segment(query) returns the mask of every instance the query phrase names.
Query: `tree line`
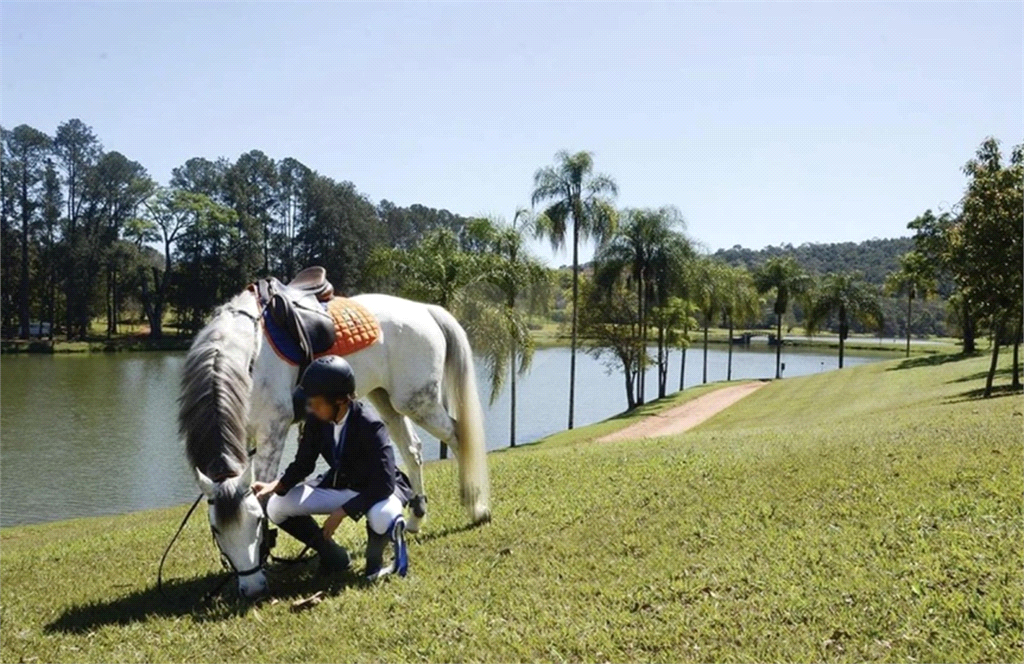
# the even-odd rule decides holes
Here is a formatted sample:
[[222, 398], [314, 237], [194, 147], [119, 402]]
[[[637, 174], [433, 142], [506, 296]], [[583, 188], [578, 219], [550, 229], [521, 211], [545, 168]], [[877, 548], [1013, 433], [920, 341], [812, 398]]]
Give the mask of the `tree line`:
[[991, 396], [1001, 345], [1013, 345], [1012, 389], [1020, 389], [1019, 348], [1022, 338], [1024, 299], [1024, 168], [1024, 145], [1012, 146], [1008, 159], [1004, 158], [997, 140], [989, 137], [980, 145], [975, 154], [962, 168], [969, 181], [962, 196], [952, 208], [937, 214], [929, 209], [907, 225], [914, 233], [914, 249], [902, 257], [900, 270], [892, 275], [889, 287], [905, 293], [910, 308], [915, 298], [923, 298], [934, 292], [939, 284], [950, 281], [953, 285], [950, 301], [957, 315], [962, 333], [964, 352], [975, 352], [977, 335], [987, 333], [992, 342], [991, 361], [983, 396]]
[[[338, 182], [291, 158], [276, 160], [255, 149], [234, 160], [194, 158], [174, 169], [168, 186], [158, 185], [141, 165], [116, 152], [106, 152], [93, 131], [80, 120], [69, 120], [51, 136], [26, 125], [2, 131], [2, 325], [4, 336], [29, 336], [31, 320], [48, 321], [51, 339], [60, 329], [69, 338], [85, 338], [95, 317], [106, 318], [106, 334], [115, 334], [124, 307], [131, 302], [144, 311], [153, 337], [159, 337], [168, 318], [185, 334], [198, 330], [214, 308], [263, 274], [286, 279], [308, 264], [323, 265], [340, 293], [389, 292], [447, 307], [461, 320], [488, 369], [492, 401], [508, 379], [513, 386], [512, 439], [514, 444], [516, 378], [528, 369], [534, 348], [527, 317], [562, 303], [571, 346], [568, 426], [574, 426], [575, 358], [580, 347], [620, 371], [630, 408], [668, 393], [668, 366], [678, 351], [681, 390], [688, 348], [702, 340], [705, 383], [709, 330], [773, 327], [778, 378], [784, 333], [801, 324], [809, 335], [825, 329], [839, 333], [839, 367], [843, 366], [846, 340], [852, 332], [893, 332], [893, 320], [904, 316], [898, 297], [908, 304], [902, 330], [911, 335], [914, 302], [945, 291], [954, 307], [966, 351], [973, 351], [975, 335], [983, 325], [994, 338], [993, 368], [1000, 343], [1019, 340], [1021, 287], [1020, 147], [1004, 165], [995, 142], [987, 140], [965, 169], [971, 181], [957, 210], [935, 215], [929, 211], [909, 224], [912, 247], [884, 277], [876, 273], [893, 241], [870, 241], [870, 260], [849, 260], [850, 246], [836, 245], [825, 254], [848, 257], [833, 264], [807, 260], [808, 245], [753, 255], [739, 247], [712, 255], [700, 252], [673, 206], [621, 209], [615, 205], [619, 185], [611, 176], [595, 172], [592, 154], [561, 152], [534, 173], [532, 198], [511, 220], [471, 218], [419, 205], [402, 208], [385, 200], [375, 205], [350, 182]], [[526, 251], [530, 238], [546, 238], [555, 248], [571, 247], [572, 269], [565, 280]], [[590, 241], [596, 249], [593, 263], [580, 265], [579, 246]], [[647, 386], [647, 368], [657, 366], [656, 386]]]
[[51, 338], [86, 339], [95, 319], [106, 319], [106, 335], [116, 335], [126, 307], [144, 312], [153, 338], [160, 338], [167, 315], [181, 333], [196, 332], [212, 309], [261, 275], [272, 274], [286, 280], [307, 264], [323, 264], [341, 293], [373, 290], [376, 285], [368, 276], [367, 259], [376, 246], [405, 247], [414, 245], [432, 228], [447, 228], [461, 238], [469, 219], [450, 212], [417, 205], [402, 208], [384, 199], [375, 205], [350, 182], [338, 182], [291, 158], [276, 160], [255, 149], [234, 160], [194, 158], [174, 169], [168, 186], [160, 186], [139, 163], [118, 152], [106, 150], [93, 130], [78, 119], [63, 122], [52, 135], [26, 125], [0, 130], [0, 281], [0, 329], [4, 337], [29, 337], [32, 324], [40, 320]]

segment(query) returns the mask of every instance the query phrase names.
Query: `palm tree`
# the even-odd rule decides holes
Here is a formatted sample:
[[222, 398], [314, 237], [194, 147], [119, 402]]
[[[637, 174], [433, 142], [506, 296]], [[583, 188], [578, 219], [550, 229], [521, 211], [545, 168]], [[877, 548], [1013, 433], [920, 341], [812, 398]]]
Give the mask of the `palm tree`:
[[828, 274], [823, 281], [819, 292], [807, 316], [807, 328], [809, 332], [817, 328], [834, 312], [839, 316], [839, 369], [844, 367], [844, 347], [851, 322], [859, 322], [866, 326], [874, 326], [880, 329], [883, 323], [883, 313], [878, 301], [878, 293], [876, 288], [866, 283], [858, 273]]
[[695, 302], [701, 315], [703, 326], [703, 383], [708, 383], [707, 368], [708, 332], [710, 325], [721, 311], [725, 293], [728, 266], [721, 262], [705, 257], [698, 263], [695, 276], [694, 290]]
[[[627, 272], [636, 291], [639, 310], [641, 356], [637, 377], [638, 383], [637, 404], [645, 403], [645, 379], [647, 356], [648, 322], [652, 298], [660, 304], [667, 290], [667, 284], [658, 284], [658, 276], [667, 281], [673, 275], [670, 266], [674, 256], [686, 242], [675, 228], [683, 225], [682, 219], [677, 209], [668, 206], [658, 209], [628, 209], [622, 215], [624, 222], [601, 250], [597, 261], [600, 266], [597, 276], [598, 285], [605, 288], [611, 287], [620, 273]], [[659, 332], [659, 368], [662, 364], [662, 336]]]
[[525, 295], [527, 310], [534, 311], [539, 303], [546, 303], [547, 288], [550, 283], [549, 273], [541, 263], [526, 252], [524, 245], [524, 231], [529, 230], [533, 222], [528, 209], [518, 208], [509, 227], [484, 219], [470, 221], [469, 234], [482, 242], [488, 253], [484, 256], [483, 279], [495, 292], [494, 300], [498, 302], [497, 316], [481, 316], [482, 320], [498, 323], [477, 330], [478, 345], [491, 374], [491, 404], [503, 386], [506, 373], [510, 379], [510, 447], [515, 447], [516, 439], [517, 376], [524, 375], [529, 369], [534, 351], [534, 342], [520, 308], [520, 301]]
[[[485, 325], [487, 311], [475, 306], [467, 297], [468, 287], [479, 281], [483, 273], [481, 257], [463, 250], [458, 238], [452, 230], [447, 228], [438, 228], [427, 233], [416, 247], [409, 249], [379, 247], [372, 252], [368, 261], [368, 273], [379, 279], [394, 280], [397, 284], [397, 292], [403, 297], [440, 306], [450, 311], [466, 325], [468, 334], [471, 328], [467, 319], [472, 319], [477, 329]], [[447, 458], [448, 446], [442, 440], [439, 455], [442, 460]]]
[[790, 298], [805, 291], [810, 286], [810, 278], [793, 258], [787, 257], [776, 257], [768, 260], [754, 275], [755, 286], [758, 293], [763, 294], [773, 290], [775, 294], [774, 311], [777, 319], [776, 350], [776, 379], [781, 378], [782, 318], [788, 309]]
[[[656, 248], [653, 258], [653, 282], [655, 297], [655, 307], [663, 313], [658, 323], [658, 336], [659, 398], [665, 398], [667, 391], [667, 380], [670, 346], [677, 344], [682, 345], [684, 352], [691, 308], [690, 303], [675, 295], [686, 289], [687, 275], [694, 256], [692, 242], [680, 231], [671, 235], [666, 242]], [[683, 327], [684, 338], [680, 338], [677, 329]]]
[[924, 255], [915, 251], [910, 251], [900, 257], [900, 269], [889, 274], [886, 279], [885, 288], [886, 292], [892, 295], [905, 295], [908, 301], [906, 324], [906, 356], [910, 357], [912, 304], [914, 299], [919, 297], [923, 300], [936, 289], [936, 280], [934, 276], [934, 266], [926, 259]]
[[749, 271], [743, 268], [727, 268], [722, 272], [723, 282], [721, 301], [722, 312], [728, 322], [729, 330], [729, 342], [727, 380], [731, 380], [731, 374], [733, 350], [733, 335], [735, 324], [746, 325], [760, 314], [761, 301], [754, 286], [753, 279]]
[[563, 150], [555, 155], [556, 164], [538, 170], [535, 174], [532, 204], [550, 203], [537, 220], [536, 231], [538, 236], [548, 237], [555, 249], [564, 247], [571, 219], [573, 255], [573, 277], [569, 405], [568, 428], [572, 430], [574, 423], [575, 372], [577, 340], [579, 280], [579, 242], [593, 236], [601, 245], [614, 230], [616, 223], [616, 213], [608, 197], [617, 195], [617, 184], [607, 175], [593, 175], [593, 158], [590, 152], [580, 152], [571, 155]]
[[687, 350], [690, 344], [689, 330], [697, 326], [695, 315], [698, 311], [697, 307], [692, 300], [681, 298], [680, 305], [682, 332], [677, 339], [681, 349], [681, 367], [680, 374], [679, 391], [683, 391], [685, 387], [685, 370]]
[[458, 237], [451, 229], [442, 227], [429, 231], [415, 247], [410, 249], [379, 247], [372, 252], [368, 261], [368, 273], [375, 278], [397, 281], [397, 292], [403, 297], [440, 306], [451, 311], [458, 310], [467, 286], [479, 280], [482, 273], [479, 256], [463, 250]]

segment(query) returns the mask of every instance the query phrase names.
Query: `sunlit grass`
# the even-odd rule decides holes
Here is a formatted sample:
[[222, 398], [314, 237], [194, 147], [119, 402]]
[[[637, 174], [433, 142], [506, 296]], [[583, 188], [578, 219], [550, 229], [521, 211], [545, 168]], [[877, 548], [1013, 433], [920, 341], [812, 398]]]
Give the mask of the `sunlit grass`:
[[[538, 445], [490, 455], [495, 521], [471, 530], [455, 501], [455, 469], [449, 462], [431, 463], [426, 471], [433, 513], [423, 534], [411, 538], [411, 576], [368, 588], [349, 577], [326, 586], [312, 576], [312, 566], [276, 572], [272, 578], [277, 602], [251, 607], [227, 596], [206, 607], [192, 603], [218, 580], [219, 567], [203, 515], [190, 525], [169, 563], [169, 600], [154, 591], [157, 560], [183, 509], [0, 530], [0, 659], [8, 661], [1019, 661], [1023, 658], [1022, 403], [1020, 394], [977, 400], [988, 358], [947, 355], [897, 360], [771, 383], [687, 434], [646, 442], [595, 443], [591, 440], [633, 421], [633, 415], [554, 436]], [[329, 598], [305, 613], [290, 613], [290, 601], [327, 587]], [[339, 538], [358, 554], [365, 543], [363, 527], [345, 523]], [[701, 393], [696, 390], [646, 409], [659, 410]], [[284, 554], [299, 548], [282, 535]]]

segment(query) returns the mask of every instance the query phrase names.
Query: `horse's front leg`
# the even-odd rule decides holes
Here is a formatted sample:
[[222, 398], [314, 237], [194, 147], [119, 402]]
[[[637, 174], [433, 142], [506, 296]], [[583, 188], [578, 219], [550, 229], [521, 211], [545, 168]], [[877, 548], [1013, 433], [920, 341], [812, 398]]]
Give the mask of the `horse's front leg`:
[[294, 405], [292, 399], [292, 388], [297, 379], [298, 368], [284, 363], [276, 355], [268, 343], [261, 348], [253, 373], [253, 383], [250, 401], [249, 426], [250, 449], [256, 448], [253, 458], [255, 476], [258, 481], [271, 482], [277, 476], [283, 453], [287, 434], [294, 417]]
[[276, 400], [263, 400], [250, 414], [250, 450], [255, 449], [252, 459], [254, 466], [254, 476], [258, 481], [267, 482], [272, 481], [277, 475], [283, 453], [288, 431], [293, 421], [293, 407], [291, 403], [280, 403]]

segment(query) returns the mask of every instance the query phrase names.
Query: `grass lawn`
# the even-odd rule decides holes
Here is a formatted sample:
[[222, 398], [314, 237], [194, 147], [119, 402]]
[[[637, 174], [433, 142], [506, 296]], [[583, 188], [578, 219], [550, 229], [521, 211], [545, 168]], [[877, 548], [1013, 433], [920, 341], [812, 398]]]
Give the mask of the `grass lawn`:
[[[312, 576], [312, 566], [277, 571], [270, 576], [276, 598], [254, 607], [225, 596], [205, 606], [193, 602], [219, 579], [219, 566], [203, 515], [190, 524], [168, 562], [168, 600], [154, 590], [158, 557], [184, 511], [176, 509], [0, 530], [0, 660], [11, 661], [1020, 661], [1024, 658], [1024, 547], [1021, 396], [1001, 389], [997, 398], [979, 400], [988, 358], [942, 355], [879, 363], [771, 383], [690, 432], [665, 439], [597, 444], [591, 440], [632, 420], [628, 417], [553, 436], [537, 445], [490, 455], [495, 521], [470, 529], [455, 502], [455, 470], [449, 461], [428, 464], [432, 516], [423, 534], [410, 538], [411, 576], [369, 588], [348, 577], [327, 585]], [[362, 525], [345, 524], [338, 530], [342, 542], [361, 555], [365, 537]], [[326, 601], [301, 614], [289, 611], [290, 601], [327, 587]], [[300, 548], [282, 534], [285, 554]], [[679, 402], [647, 405], [653, 411]]]

